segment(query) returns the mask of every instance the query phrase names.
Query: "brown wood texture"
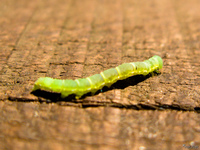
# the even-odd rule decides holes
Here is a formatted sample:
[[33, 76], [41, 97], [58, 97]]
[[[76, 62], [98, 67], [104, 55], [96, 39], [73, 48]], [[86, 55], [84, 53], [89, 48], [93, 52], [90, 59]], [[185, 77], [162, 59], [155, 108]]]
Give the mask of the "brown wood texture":
[[[54, 0], [37, 0], [33, 1], [19, 0], [1, 0], [0, 5], [0, 110], [0, 149], [45, 149], [49, 150], [82, 149], [89, 149], [110, 150], [114, 149], [141, 150], [200, 149], [200, 43], [200, 0], [139, 0]], [[143, 61], [156, 54], [164, 59], [164, 66], [160, 74], [146, 77], [136, 76], [116, 83], [109, 89], [105, 88], [94, 96], [88, 95], [78, 101], [72, 98], [60, 99], [58, 94], [41, 92], [35, 95], [31, 94], [34, 83], [39, 77], [46, 76], [62, 79], [75, 79], [89, 76], [119, 65], [125, 62]]]

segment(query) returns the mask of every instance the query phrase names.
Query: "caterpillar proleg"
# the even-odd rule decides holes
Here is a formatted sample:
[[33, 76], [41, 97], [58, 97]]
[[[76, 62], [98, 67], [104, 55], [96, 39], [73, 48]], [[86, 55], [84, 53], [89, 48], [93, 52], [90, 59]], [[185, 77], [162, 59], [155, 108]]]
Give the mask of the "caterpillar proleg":
[[34, 86], [33, 91], [40, 89], [41, 90], [51, 91], [54, 92], [61, 93], [61, 97], [64, 98], [72, 94], [76, 94], [76, 99], [78, 99], [84, 95], [85, 94], [90, 92], [93, 94], [104, 87], [105, 86], [110, 87], [111, 85], [119, 80], [122, 80], [134, 75], [144, 75], [144, 76], [152, 72], [157, 71], [162, 68], [163, 64], [162, 58], [156, 55], [149, 59], [142, 62], [137, 62], [125, 63], [114, 68], [109, 69], [104, 71], [99, 74], [97, 74], [84, 78], [73, 80], [68, 80], [55, 79], [48, 77], [41, 77], [35, 82]]

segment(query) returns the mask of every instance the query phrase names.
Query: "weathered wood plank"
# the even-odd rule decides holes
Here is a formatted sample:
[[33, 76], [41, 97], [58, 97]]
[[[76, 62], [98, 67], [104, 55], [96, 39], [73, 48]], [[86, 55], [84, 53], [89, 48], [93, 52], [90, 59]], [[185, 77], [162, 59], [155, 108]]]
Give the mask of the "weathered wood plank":
[[[190, 148], [197, 149], [200, 145], [200, 122], [198, 113], [200, 109], [199, 101], [200, 95], [200, 62], [199, 58], [200, 16], [199, 12], [200, 6], [198, 0], [179, 0], [175, 1], [161, 0], [148, 1], [144, 0], [138, 1], [127, 0], [123, 1], [73, 0], [51, 0], [35, 1], [31, 2], [20, 0], [19, 2], [13, 1], [1, 1], [0, 6], [0, 52], [1, 56], [0, 77], [0, 149], [100, 149], [186, 149]], [[41, 76], [48, 76], [63, 79], [67, 78], [74, 79], [88, 76], [118, 65], [124, 62], [137, 61], [146, 59], [155, 54], [162, 56], [164, 61], [164, 67], [160, 75], [147, 78], [135, 77], [117, 83], [110, 89], [104, 89], [102, 93], [91, 96], [87, 96], [80, 100], [67, 99], [63, 100], [56, 95], [51, 93], [40, 95], [45, 97], [38, 97], [30, 94], [35, 80]]]
[[0, 129], [1, 133], [1, 140], [4, 139], [4, 146], [8, 149], [86, 149], [162, 149], [183, 149], [183, 144], [188, 145], [193, 142], [199, 147], [199, 139], [200, 125], [199, 114], [192, 112], [170, 111], [136, 111], [129, 109], [121, 109], [108, 107], [90, 108], [83, 109], [81, 108], [60, 106], [53, 103], [51, 104], [7, 102], [9, 101], [1, 102], [1, 107], [0, 117], [1, 125]]

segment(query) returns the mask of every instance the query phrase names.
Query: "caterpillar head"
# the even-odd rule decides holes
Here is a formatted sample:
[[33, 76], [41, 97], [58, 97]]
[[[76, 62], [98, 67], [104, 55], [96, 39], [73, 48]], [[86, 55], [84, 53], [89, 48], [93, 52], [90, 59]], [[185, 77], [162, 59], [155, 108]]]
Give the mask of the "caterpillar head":
[[152, 58], [157, 61], [159, 68], [157, 69], [162, 69], [163, 65], [163, 61], [161, 57], [156, 55], [155, 54]]

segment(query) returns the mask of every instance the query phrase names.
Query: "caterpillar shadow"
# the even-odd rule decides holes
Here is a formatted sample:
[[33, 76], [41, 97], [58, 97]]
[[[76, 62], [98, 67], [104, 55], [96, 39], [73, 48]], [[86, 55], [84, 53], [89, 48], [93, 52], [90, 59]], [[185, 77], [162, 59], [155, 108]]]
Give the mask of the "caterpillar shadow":
[[[120, 80], [115, 83], [110, 87], [109, 88], [105, 86], [100, 90], [99, 90], [93, 95], [96, 95], [100, 93], [115, 89], [123, 89], [129, 86], [134, 86], [141, 82], [142, 82], [149, 78], [153, 76], [157, 76], [161, 74], [157, 72], [153, 72], [145, 76], [141, 75], [139, 75], [133, 76], [123, 80]], [[50, 102], [50, 103], [54, 102], [65, 101], [69, 101], [77, 103], [75, 102], [79, 101], [75, 99], [75, 96], [77, 96], [73, 94], [63, 99], [62, 97], [61, 99], [61, 94], [59, 93], [55, 93], [42, 90], [37, 90], [30, 93], [32, 94], [39, 97], [44, 98], [46, 102]], [[80, 99], [83, 99], [88, 96], [94, 96], [89, 92], [81, 97]]]

